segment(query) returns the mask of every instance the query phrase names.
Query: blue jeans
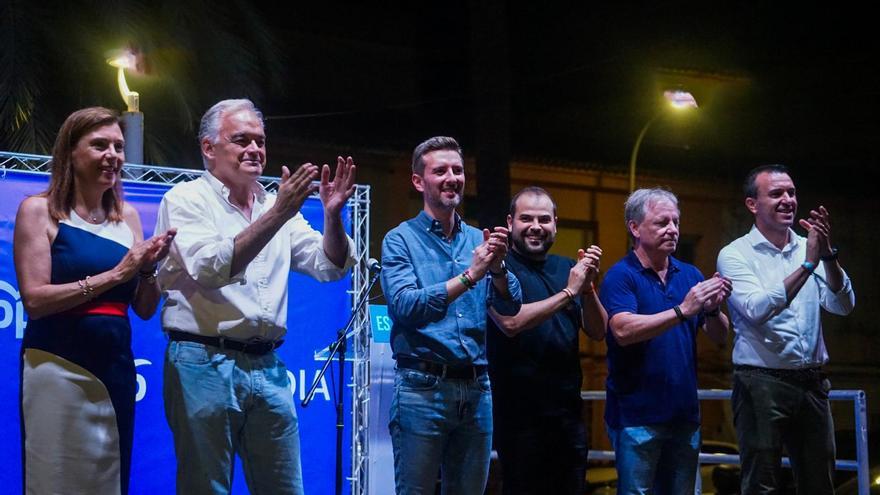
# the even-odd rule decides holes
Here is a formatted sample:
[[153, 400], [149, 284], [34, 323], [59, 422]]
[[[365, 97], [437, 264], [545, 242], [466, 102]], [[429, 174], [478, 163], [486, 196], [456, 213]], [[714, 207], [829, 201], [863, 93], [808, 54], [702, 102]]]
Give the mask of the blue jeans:
[[490, 384], [488, 373], [472, 380], [444, 379], [424, 372], [406, 369], [397, 369], [395, 377], [395, 388], [391, 406], [389, 428], [393, 446], [396, 490], [398, 495], [433, 495], [439, 470], [441, 474], [442, 494], [467, 495], [482, 495], [487, 482], [492, 438], [492, 405]]
[[274, 352], [259, 356], [191, 342], [171, 341], [165, 358], [164, 395], [166, 417], [173, 433], [177, 463], [177, 493], [189, 495], [212, 494], [226, 494], [230, 493], [235, 454], [240, 455], [249, 491], [252, 495], [273, 494], [303, 494], [298, 423], [286, 367]]
[[671, 495], [693, 494], [698, 467], [700, 442], [700, 433], [699, 424], [683, 421], [678, 421], [656, 425], [627, 427], [616, 429], [607, 427], [609, 437], [616, 454], [616, 467], [618, 475], [617, 493], [621, 495], [640, 494]]

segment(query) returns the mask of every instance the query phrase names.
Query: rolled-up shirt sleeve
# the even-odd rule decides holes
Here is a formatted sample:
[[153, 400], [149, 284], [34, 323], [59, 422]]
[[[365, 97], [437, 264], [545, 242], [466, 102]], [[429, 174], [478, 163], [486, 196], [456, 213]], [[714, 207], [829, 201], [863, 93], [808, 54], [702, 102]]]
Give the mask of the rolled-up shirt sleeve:
[[765, 284], [762, 280], [735, 248], [727, 245], [719, 254], [717, 265], [718, 273], [732, 281], [732, 292], [728, 300], [728, 304], [734, 307], [738, 313], [755, 326], [763, 324], [786, 309], [787, 301], [784, 280], [778, 280]]
[[494, 284], [489, 281], [490, 290], [488, 292], [488, 305], [501, 315], [508, 316], [515, 316], [519, 311], [522, 304], [522, 293], [520, 284], [517, 278], [512, 272], [508, 272], [507, 277], [507, 286], [511, 297], [507, 300], [500, 294]]
[[[843, 274], [843, 286], [837, 293], [833, 292], [824, 282], [820, 282], [819, 289], [820, 305], [827, 311], [834, 314], [844, 316], [849, 314], [854, 309], [855, 301], [855, 297], [851, 282], [846, 272], [842, 270]], [[824, 266], [816, 270], [824, 279], [825, 275]]]
[[354, 241], [346, 235], [347, 251], [346, 260], [343, 267], [338, 267], [327, 256], [323, 247], [324, 238], [322, 234], [311, 227], [311, 226], [301, 213], [297, 213], [288, 223], [291, 251], [291, 269], [300, 273], [306, 274], [320, 281], [330, 281], [342, 278], [348, 270], [356, 263]]
[[381, 283], [388, 305], [389, 314], [393, 320], [410, 327], [418, 327], [445, 319], [448, 307], [447, 301], [448, 297], [445, 280], [425, 287], [421, 287], [403, 236], [393, 230], [384, 238], [382, 246], [382, 262]]
[[177, 233], [172, 244], [168, 260], [184, 271], [199, 284], [207, 288], [215, 289], [234, 283], [244, 282], [244, 271], [234, 275], [230, 273], [235, 241], [233, 237], [224, 237], [213, 228], [215, 224], [209, 211], [204, 203], [190, 201], [182, 195], [165, 194], [160, 204], [155, 231], [162, 232], [170, 228], [177, 228]]

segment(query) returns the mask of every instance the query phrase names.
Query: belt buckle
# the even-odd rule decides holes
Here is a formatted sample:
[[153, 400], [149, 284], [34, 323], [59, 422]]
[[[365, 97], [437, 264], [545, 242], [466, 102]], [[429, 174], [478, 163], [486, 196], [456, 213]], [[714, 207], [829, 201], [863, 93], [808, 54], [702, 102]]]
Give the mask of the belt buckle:
[[247, 341], [242, 342], [242, 351], [260, 355], [268, 353], [273, 343], [272, 341], [264, 340], [260, 337], [255, 337]]

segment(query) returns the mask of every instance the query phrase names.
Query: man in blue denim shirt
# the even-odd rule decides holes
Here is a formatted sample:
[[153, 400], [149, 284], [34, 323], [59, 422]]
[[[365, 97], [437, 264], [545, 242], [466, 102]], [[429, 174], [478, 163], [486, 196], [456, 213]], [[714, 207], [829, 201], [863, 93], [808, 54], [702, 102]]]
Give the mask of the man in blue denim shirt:
[[424, 210], [414, 218], [402, 223], [386, 235], [382, 248], [382, 284], [392, 320], [391, 343], [397, 365], [389, 426], [394, 454], [396, 490], [398, 494], [433, 494], [439, 469], [444, 493], [482, 495], [487, 480], [492, 436], [492, 407], [485, 349], [487, 308], [491, 306], [501, 315], [515, 315], [521, 306], [520, 287], [515, 277], [508, 273], [503, 262], [507, 252], [507, 228], [501, 227], [481, 231], [465, 224], [455, 210], [463, 195], [465, 180], [462, 150], [452, 137], [434, 137], [417, 146], [413, 154], [412, 183], [423, 194]]

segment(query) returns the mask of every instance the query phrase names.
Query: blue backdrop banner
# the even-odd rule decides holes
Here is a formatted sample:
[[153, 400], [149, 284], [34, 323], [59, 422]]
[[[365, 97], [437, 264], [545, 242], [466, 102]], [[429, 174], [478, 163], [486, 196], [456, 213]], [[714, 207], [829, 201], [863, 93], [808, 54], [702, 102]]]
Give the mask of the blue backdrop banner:
[[[329, 373], [321, 383], [311, 404], [306, 409], [298, 406], [322, 365], [319, 353], [334, 340], [337, 330], [346, 324], [351, 308], [351, 276], [335, 282], [321, 283], [292, 272], [290, 278], [288, 330], [284, 345], [277, 351], [286, 363], [299, 418], [305, 490], [309, 493], [333, 493], [334, 483], [335, 449], [335, 380], [341, 379]], [[27, 196], [43, 191], [48, 183], [48, 174], [4, 170], [0, 183], [0, 277], [0, 377], [0, 463], [0, 484], [3, 493], [21, 493], [21, 464], [19, 408], [20, 342], [27, 320], [20, 298], [13, 265], [12, 242], [15, 217], [19, 203]], [[131, 485], [131, 494], [174, 494], [175, 461], [171, 434], [164, 416], [162, 393], [162, 368], [167, 339], [160, 329], [159, 312], [146, 322], [131, 313], [134, 352], [138, 385]], [[159, 202], [170, 186], [162, 184], [125, 184], [126, 199], [140, 212], [146, 238], [152, 235]], [[350, 387], [345, 387], [346, 430], [344, 434], [343, 473], [347, 479], [350, 475], [351, 460], [350, 437]], [[319, 200], [311, 197], [302, 208], [303, 215], [317, 230], [323, 230], [323, 211]], [[247, 493], [242, 473], [237, 462], [233, 493]], [[347, 209], [344, 213], [346, 231], [352, 231]], [[350, 381], [350, 368], [343, 380]], [[345, 482], [345, 492], [350, 493], [349, 484]]]

